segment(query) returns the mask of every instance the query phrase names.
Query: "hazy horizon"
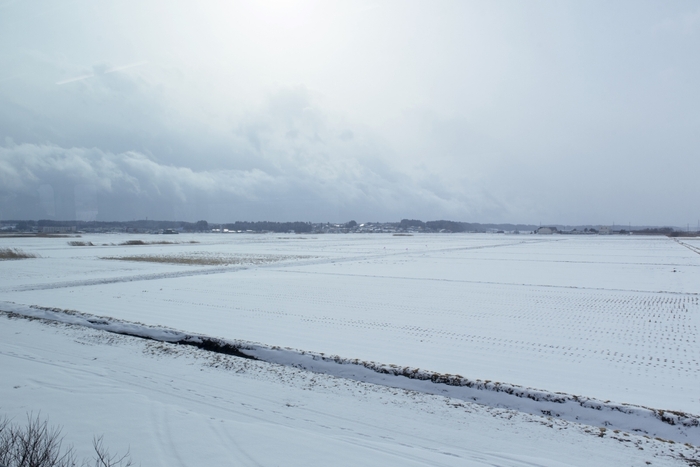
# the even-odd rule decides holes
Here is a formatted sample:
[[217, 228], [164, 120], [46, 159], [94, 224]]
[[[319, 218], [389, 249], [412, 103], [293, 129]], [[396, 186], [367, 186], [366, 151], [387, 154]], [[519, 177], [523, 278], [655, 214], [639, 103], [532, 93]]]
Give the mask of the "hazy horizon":
[[0, 0], [0, 219], [130, 220], [134, 219], [344, 222], [445, 219], [476, 223], [587, 225], [695, 226], [700, 216], [696, 191], [700, 169], [700, 87], [700, 6], [695, 2], [496, 2], [352, 1], [320, 2], [208, 2], [204, 5], [180, 1], [21, 2]]

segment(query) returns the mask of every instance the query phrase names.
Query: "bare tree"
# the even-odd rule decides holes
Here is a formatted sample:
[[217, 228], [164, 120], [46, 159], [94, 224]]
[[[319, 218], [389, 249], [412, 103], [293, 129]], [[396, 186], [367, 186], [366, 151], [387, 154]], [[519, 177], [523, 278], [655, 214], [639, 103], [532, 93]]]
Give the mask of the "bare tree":
[[75, 466], [75, 458], [72, 445], [63, 450], [63, 439], [60, 428], [49, 426], [47, 419], [42, 421], [39, 414], [34, 417], [28, 413], [26, 426], [22, 427], [12, 424], [5, 417], [0, 425], [0, 464], [9, 467], [70, 467]]
[[83, 467], [89, 467], [94, 465], [94, 467], [130, 467], [132, 463], [129, 452], [123, 455], [114, 454], [110, 454], [109, 450], [103, 444], [103, 436], [93, 438], [93, 446], [95, 453], [95, 457], [93, 458], [93, 462], [84, 462]]
[[[48, 420], [42, 420], [39, 414], [35, 416], [28, 414], [26, 426], [11, 423], [6, 417], [0, 418], [0, 467], [73, 467], [77, 465], [73, 446], [64, 447], [61, 428], [48, 425]], [[103, 443], [103, 436], [93, 438], [94, 457], [83, 461], [81, 465], [85, 467], [130, 467], [132, 462], [128, 451], [125, 455], [111, 454]]]

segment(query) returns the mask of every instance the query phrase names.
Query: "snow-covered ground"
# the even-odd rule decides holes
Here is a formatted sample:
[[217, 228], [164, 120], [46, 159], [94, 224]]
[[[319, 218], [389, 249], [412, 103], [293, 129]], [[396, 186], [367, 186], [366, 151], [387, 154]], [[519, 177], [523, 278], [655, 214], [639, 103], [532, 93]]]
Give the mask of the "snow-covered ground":
[[[0, 262], [0, 309], [35, 305], [70, 310], [230, 340], [254, 342], [375, 363], [455, 375], [474, 381], [480, 380], [625, 404], [700, 415], [700, 346], [697, 339], [700, 320], [700, 255], [697, 242], [659, 237], [548, 236], [520, 235], [416, 235], [408, 238], [388, 235], [221, 235], [169, 236], [86, 235], [79, 239], [97, 246], [68, 246], [66, 238], [2, 238], [3, 245], [38, 254], [40, 258]], [[463, 436], [496, 439], [505, 427], [503, 417], [492, 417], [497, 410], [466, 404], [471, 413], [488, 414], [489, 424], [479, 433], [445, 422], [445, 438]], [[515, 456], [526, 453], [524, 435], [537, 419], [521, 413], [509, 438], [516, 449], [478, 448], [471, 452], [506, 451]], [[356, 388], [369, 387], [393, 402], [367, 408], [368, 413], [402, 405], [407, 393], [346, 380], [342, 383]], [[581, 447], [590, 441], [584, 429], [557, 419], [567, 427], [563, 440], [550, 443]], [[324, 413], [353, 401], [366, 389], [326, 394]], [[232, 258], [229, 265], [169, 264], [169, 258], [212, 258]], [[628, 465], [617, 462], [594, 462], [580, 453], [568, 457], [544, 456], [574, 465]], [[442, 423], [443, 412], [430, 423], [424, 419], [431, 410], [402, 412], [416, 430], [423, 424]], [[167, 245], [119, 246], [124, 240], [175, 240], [183, 243]], [[58, 350], [73, 345], [65, 333], [101, 331], [52, 330]], [[333, 376], [312, 375], [259, 362], [248, 364], [336, 382]], [[116, 346], [131, 355], [138, 346], [154, 345], [119, 336], [130, 345]], [[106, 260], [124, 256], [149, 256], [158, 262]], [[435, 404], [449, 405], [449, 399], [411, 393]], [[45, 326], [13, 320], [1, 322], [15, 326]], [[96, 344], [90, 352], [111, 352], [115, 349]], [[258, 394], [254, 384], [246, 382], [244, 392]], [[115, 386], [125, 391], [132, 383], [120, 380]], [[180, 372], [168, 356], [167, 371]], [[474, 456], [464, 455], [455, 464], [464, 465]], [[137, 356], [130, 365], [144, 369]], [[433, 466], [446, 460], [428, 457]], [[490, 460], [494, 465], [520, 465]], [[21, 409], [4, 404], [0, 410]], [[478, 445], [494, 446], [483, 439]]]
[[681, 455], [692, 460], [700, 454], [697, 449], [634, 435], [474, 404], [448, 398], [380, 386], [169, 344], [123, 336], [85, 328], [23, 320], [0, 314], [0, 410], [21, 422], [27, 412], [38, 412], [64, 427], [67, 442], [75, 443], [81, 456], [88, 456], [92, 436], [102, 434], [111, 451], [131, 452], [132, 458], [144, 465], [177, 466], [205, 465], [236, 466], [307, 466], [311, 465], [364, 466], [599, 466], [686, 465]]

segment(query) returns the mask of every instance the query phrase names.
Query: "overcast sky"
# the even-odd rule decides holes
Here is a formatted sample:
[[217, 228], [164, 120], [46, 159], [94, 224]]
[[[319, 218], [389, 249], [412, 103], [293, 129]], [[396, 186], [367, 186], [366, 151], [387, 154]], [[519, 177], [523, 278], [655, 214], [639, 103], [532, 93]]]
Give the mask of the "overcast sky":
[[409, 218], [488, 222], [588, 224], [696, 225], [700, 215], [700, 4], [696, 1], [569, 1], [329, 1], [309, 2], [130, 0], [0, 0], [0, 220], [24, 218], [121, 220], [142, 219], [232, 221], [236, 220], [391, 221]]

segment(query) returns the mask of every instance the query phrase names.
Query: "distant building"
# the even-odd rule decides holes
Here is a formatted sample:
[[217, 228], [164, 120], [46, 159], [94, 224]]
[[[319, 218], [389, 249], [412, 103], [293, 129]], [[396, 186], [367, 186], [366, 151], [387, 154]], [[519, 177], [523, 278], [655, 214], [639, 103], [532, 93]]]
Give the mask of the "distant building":
[[598, 232], [600, 236], [601, 235], [608, 235], [612, 232], [610, 227], [608, 226], [601, 226]]
[[545, 235], [550, 235], [556, 232], [557, 230], [556, 228], [552, 227], [539, 227], [535, 232], [536, 234]]

